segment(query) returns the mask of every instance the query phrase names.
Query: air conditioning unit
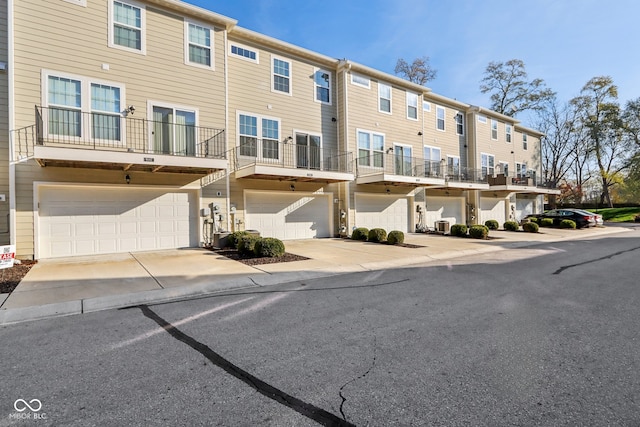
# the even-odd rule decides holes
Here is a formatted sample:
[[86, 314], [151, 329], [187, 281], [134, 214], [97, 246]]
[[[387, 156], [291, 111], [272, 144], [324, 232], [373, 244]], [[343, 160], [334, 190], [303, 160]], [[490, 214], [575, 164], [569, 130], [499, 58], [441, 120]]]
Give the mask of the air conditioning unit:
[[439, 233], [447, 234], [450, 230], [450, 223], [447, 221], [439, 220], [441, 221], [435, 221], [435, 230]]

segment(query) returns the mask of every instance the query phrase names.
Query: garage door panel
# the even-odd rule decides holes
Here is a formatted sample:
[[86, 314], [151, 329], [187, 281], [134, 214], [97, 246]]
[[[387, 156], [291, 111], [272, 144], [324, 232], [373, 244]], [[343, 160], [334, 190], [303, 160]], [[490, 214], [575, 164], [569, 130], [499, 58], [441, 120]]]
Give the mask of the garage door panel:
[[456, 197], [442, 197], [426, 196], [426, 207], [425, 220], [427, 226], [433, 228], [436, 221], [448, 221], [452, 225], [458, 223], [462, 223], [464, 218], [463, 214], [464, 198]]
[[374, 228], [383, 228], [388, 232], [393, 230], [397, 230], [405, 232], [409, 232], [409, 204], [408, 199], [404, 197], [381, 195], [373, 195], [357, 194], [355, 200], [355, 224], [357, 227]]
[[503, 199], [489, 198], [483, 197], [485, 198], [481, 198], [480, 215], [480, 223], [483, 224], [489, 220], [497, 220], [501, 227], [506, 220], [506, 201]]

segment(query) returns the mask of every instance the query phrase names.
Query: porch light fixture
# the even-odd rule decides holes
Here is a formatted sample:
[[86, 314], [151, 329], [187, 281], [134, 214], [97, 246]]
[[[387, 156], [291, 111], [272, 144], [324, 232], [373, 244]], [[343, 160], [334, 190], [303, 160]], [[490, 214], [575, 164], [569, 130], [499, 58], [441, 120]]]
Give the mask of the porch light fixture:
[[293, 191], [295, 191], [295, 185], [293, 184], [290, 185], [290, 190]]
[[126, 177], [125, 178], [126, 184], [130, 184], [131, 179], [129, 174], [128, 174], [124, 176]]
[[417, 135], [420, 136], [422, 136], [424, 134], [420, 131], [418, 131]]
[[131, 114], [132, 115], [133, 115], [135, 111], [135, 107], [133, 105], [129, 105], [124, 111], [125, 115]]

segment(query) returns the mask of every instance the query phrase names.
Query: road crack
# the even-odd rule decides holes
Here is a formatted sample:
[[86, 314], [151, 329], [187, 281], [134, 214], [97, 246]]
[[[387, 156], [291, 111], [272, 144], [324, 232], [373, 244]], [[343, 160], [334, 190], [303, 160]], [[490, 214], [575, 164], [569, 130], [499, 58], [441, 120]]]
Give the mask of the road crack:
[[354, 382], [362, 379], [366, 377], [374, 368], [376, 364], [377, 358], [377, 338], [374, 334], [373, 349], [373, 355], [372, 362], [368, 369], [364, 373], [357, 377], [351, 379], [341, 386], [339, 390], [339, 395], [342, 400], [339, 410], [345, 422], [347, 422], [346, 416], [344, 412], [344, 406], [347, 400], [342, 391], [350, 384]]
[[559, 275], [564, 271], [571, 268], [589, 264], [612, 258], [626, 253], [635, 251], [640, 249], [640, 247], [633, 248], [621, 251], [605, 256], [599, 258], [578, 263], [566, 266], [561, 267], [554, 272], [553, 275]]
[[140, 305], [139, 307], [144, 315], [155, 322], [174, 338], [202, 354], [216, 366], [248, 385], [264, 396], [273, 400], [324, 426], [353, 426], [355, 425], [323, 409], [301, 400], [267, 383], [232, 363], [206, 345], [186, 334], [161, 317], [146, 305]]

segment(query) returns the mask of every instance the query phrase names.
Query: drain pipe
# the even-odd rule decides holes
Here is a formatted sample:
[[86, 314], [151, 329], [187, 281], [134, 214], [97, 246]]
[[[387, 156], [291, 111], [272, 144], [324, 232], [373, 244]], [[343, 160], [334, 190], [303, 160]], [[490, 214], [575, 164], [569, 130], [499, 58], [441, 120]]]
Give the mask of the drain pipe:
[[[15, 129], [15, 112], [14, 67], [15, 63], [14, 58], [14, 0], [8, 0], [7, 5], [7, 19], [8, 25], [7, 27], [8, 41], [8, 124], [9, 130]], [[16, 189], [15, 166], [15, 150], [13, 138], [13, 133], [9, 131], [9, 229], [10, 245], [16, 245]]]

